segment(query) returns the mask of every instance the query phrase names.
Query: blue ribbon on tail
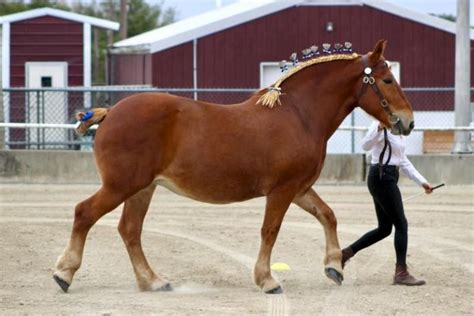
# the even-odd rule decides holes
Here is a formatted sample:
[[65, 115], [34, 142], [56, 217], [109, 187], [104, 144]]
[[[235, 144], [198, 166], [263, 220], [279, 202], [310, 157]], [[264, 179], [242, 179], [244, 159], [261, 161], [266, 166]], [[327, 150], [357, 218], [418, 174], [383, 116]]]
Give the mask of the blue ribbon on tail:
[[86, 112], [83, 118], [79, 120], [82, 122], [84, 122], [88, 120], [93, 117], [94, 113], [93, 111], [90, 111]]

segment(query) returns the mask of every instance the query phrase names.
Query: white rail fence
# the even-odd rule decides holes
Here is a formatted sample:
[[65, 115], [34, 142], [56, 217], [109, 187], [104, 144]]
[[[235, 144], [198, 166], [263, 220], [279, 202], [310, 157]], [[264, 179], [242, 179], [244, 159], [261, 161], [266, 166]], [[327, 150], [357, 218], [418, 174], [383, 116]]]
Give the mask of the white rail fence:
[[[328, 153], [359, 153], [363, 152], [358, 143], [368, 129], [367, 126], [340, 126], [328, 143]], [[65, 149], [74, 150], [91, 151], [93, 146], [93, 134], [99, 125], [95, 125], [90, 128], [91, 132], [87, 135], [83, 137], [79, 137], [73, 142], [61, 144], [31, 143], [27, 146], [27, 149]], [[0, 123], [0, 130], [12, 128], [19, 129], [35, 129], [36, 131], [44, 129], [63, 130], [70, 130], [71, 134], [78, 124], [63, 124], [41, 123]], [[474, 139], [474, 126], [455, 127], [433, 126], [428, 127], [415, 127], [413, 131], [412, 135], [421, 134], [421, 137], [425, 136], [427, 132], [440, 132], [443, 136], [447, 132], [471, 132], [471, 139]], [[420, 148], [410, 149], [411, 146], [418, 147], [417, 140], [408, 138], [408, 154], [419, 154], [426, 153], [426, 149], [422, 148], [420, 153]], [[449, 149], [444, 148], [444, 152], [449, 152]], [[443, 147], [450, 146], [450, 144], [444, 144]]]
[[[191, 98], [196, 95], [201, 100], [215, 103], [228, 104], [241, 102], [253, 94], [257, 89], [240, 88], [232, 89], [216, 89], [158, 88], [134, 86], [114, 86], [110, 87], [95, 87], [91, 88], [75, 87], [65, 89], [45, 88], [36, 89], [10, 88], [3, 90], [3, 109], [0, 109], [4, 122], [0, 123], [0, 147], [15, 149], [39, 149], [92, 150], [95, 128], [91, 129], [85, 137], [78, 137], [73, 130], [75, 126], [74, 113], [95, 106], [104, 107], [111, 106], [121, 99], [139, 92], [170, 93]], [[473, 126], [456, 127], [454, 115], [454, 87], [425, 87], [421, 88], [402, 88], [415, 109], [414, 113], [416, 128], [408, 138], [407, 154], [419, 154], [435, 152], [451, 152], [454, 133], [466, 133], [473, 134]], [[328, 153], [362, 153], [361, 141], [372, 118], [360, 109], [357, 109], [342, 122], [341, 126], [329, 140], [327, 149]], [[471, 88], [471, 95], [474, 100], [474, 88]]]

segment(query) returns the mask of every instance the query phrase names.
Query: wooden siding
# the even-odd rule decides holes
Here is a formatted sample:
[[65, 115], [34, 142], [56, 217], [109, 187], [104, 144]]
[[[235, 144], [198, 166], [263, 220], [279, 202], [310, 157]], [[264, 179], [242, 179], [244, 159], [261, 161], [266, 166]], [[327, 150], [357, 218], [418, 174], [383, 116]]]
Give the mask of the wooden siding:
[[151, 78], [151, 54], [121, 54], [119, 55], [112, 55], [111, 62], [112, 62], [111, 69], [112, 70], [109, 84], [114, 85], [152, 85]]
[[160, 87], [189, 88], [193, 87], [193, 42], [190, 42], [156, 53], [152, 55], [152, 82], [155, 87]]
[[63, 61], [68, 63], [68, 86], [83, 86], [83, 24], [54, 17], [48, 16], [40, 17], [16, 22], [11, 24], [11, 79], [10, 84], [12, 87], [19, 86], [25, 86], [25, 62], [53, 61]]
[[[211, 35], [198, 40], [198, 48], [199, 68], [206, 70], [200, 72], [200, 86], [212, 86], [259, 87], [259, 64], [263, 61], [277, 61], [287, 58], [294, 51], [299, 52], [313, 44], [320, 45], [325, 42], [331, 43], [349, 41], [353, 43], [355, 52], [364, 53], [372, 49], [377, 40], [383, 38], [389, 40], [385, 58], [401, 62], [401, 81], [404, 86], [454, 86], [454, 35], [365, 6], [306, 6], [291, 8]], [[334, 31], [328, 33], [325, 28], [327, 22], [333, 22]]]
[[[198, 63], [198, 88], [259, 88], [260, 62], [285, 60], [294, 50], [300, 54], [301, 50], [315, 44], [351, 41], [356, 52], [365, 53], [372, 49], [377, 40], [383, 38], [388, 40], [386, 59], [401, 62], [401, 83], [403, 87], [454, 87], [454, 61], [455, 35], [450, 33], [366, 6], [300, 6], [287, 9], [198, 39], [197, 53]], [[192, 87], [192, 41], [179, 46], [153, 54], [153, 68], [152, 81], [154, 86], [165, 87]], [[433, 94], [411, 93], [414, 97], [413, 104], [416, 110], [436, 109], [451, 110], [454, 99], [453, 94], [448, 97], [445, 92], [441, 97], [449, 100], [449, 105], [444, 105], [440, 108], [429, 99], [438, 97]], [[334, 24], [334, 31], [328, 33], [325, 29], [327, 21]], [[474, 82], [473, 64], [471, 64], [471, 81]]]

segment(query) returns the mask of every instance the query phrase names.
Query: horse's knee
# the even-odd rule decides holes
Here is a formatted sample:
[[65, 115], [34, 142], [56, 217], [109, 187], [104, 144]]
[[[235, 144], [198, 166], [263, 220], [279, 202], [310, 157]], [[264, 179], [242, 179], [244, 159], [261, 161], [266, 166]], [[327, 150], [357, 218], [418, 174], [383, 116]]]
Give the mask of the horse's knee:
[[329, 226], [330, 227], [337, 227], [337, 220], [332, 210], [328, 208], [322, 210], [321, 214], [324, 219], [324, 224]]
[[333, 212], [332, 211], [328, 214], [327, 218], [329, 225], [333, 226], [334, 227], [338, 226], [337, 225], [337, 220]]
[[92, 226], [94, 222], [92, 214], [92, 210], [90, 206], [90, 204], [87, 199], [86, 201], [85, 201], [78, 203], [75, 208], [74, 223], [74, 228], [78, 229], [87, 228], [91, 227]]

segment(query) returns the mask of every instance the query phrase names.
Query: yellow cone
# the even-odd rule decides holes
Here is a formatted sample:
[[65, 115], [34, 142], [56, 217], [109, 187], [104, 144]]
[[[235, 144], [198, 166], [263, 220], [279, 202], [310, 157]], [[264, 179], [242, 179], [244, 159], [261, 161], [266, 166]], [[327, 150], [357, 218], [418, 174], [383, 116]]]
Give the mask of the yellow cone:
[[274, 263], [271, 265], [271, 269], [277, 271], [286, 271], [291, 270], [288, 264], [284, 263]]

